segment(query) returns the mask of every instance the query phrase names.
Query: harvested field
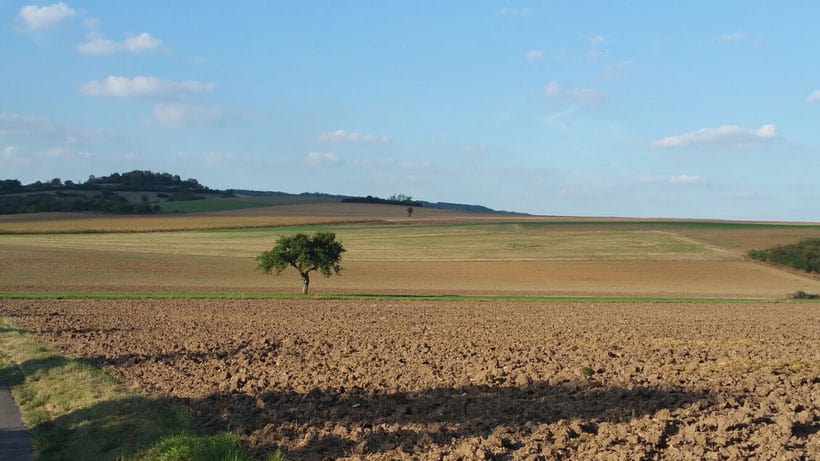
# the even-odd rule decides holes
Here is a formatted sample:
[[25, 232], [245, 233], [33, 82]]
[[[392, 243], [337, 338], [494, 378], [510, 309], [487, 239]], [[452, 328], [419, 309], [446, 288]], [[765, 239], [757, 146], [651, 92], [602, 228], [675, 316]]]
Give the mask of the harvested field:
[[59, 233], [148, 232], [211, 229], [229, 229], [337, 223], [386, 221], [391, 222], [421, 222], [498, 220], [500, 216], [493, 214], [474, 214], [432, 209], [420, 209], [410, 218], [406, 215], [405, 207], [384, 205], [334, 203], [287, 205], [204, 213], [147, 215], [110, 215], [87, 213], [45, 213], [14, 215], [0, 215], [0, 233]]
[[[314, 293], [520, 294], [605, 296], [748, 297], [782, 298], [798, 290], [814, 293], [820, 292], [820, 280], [749, 261], [646, 260], [574, 261], [350, 261], [345, 255], [342, 275], [329, 278], [315, 277], [311, 287]], [[251, 257], [132, 252], [94, 249], [92, 239], [87, 248], [66, 248], [32, 245], [4, 244], [7, 240], [0, 238], [0, 290], [54, 291], [251, 291], [296, 292], [302, 286], [297, 274], [290, 269], [277, 276], [266, 275], [256, 269], [256, 261]]]
[[720, 459], [816, 459], [820, 454], [820, 315], [815, 303], [679, 304], [539, 303], [279, 300], [273, 301], [1, 301], [0, 313], [71, 354], [105, 366], [131, 388], [190, 407], [197, 423], [208, 430], [238, 430], [245, 442], [262, 455], [281, 445], [289, 459]]

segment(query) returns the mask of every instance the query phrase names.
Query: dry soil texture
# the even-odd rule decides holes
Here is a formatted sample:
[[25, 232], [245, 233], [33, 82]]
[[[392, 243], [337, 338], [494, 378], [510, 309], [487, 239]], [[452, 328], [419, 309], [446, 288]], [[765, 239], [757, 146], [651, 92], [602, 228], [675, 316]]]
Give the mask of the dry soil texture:
[[1, 301], [0, 313], [74, 356], [85, 357], [108, 368], [131, 388], [189, 407], [198, 424], [209, 430], [235, 430], [261, 456], [281, 445], [289, 459], [414, 459], [447, 460], [496, 459], [817, 459], [820, 455], [820, 310], [817, 303], [640, 304], [278, 300], [272, 301], [138, 301]]

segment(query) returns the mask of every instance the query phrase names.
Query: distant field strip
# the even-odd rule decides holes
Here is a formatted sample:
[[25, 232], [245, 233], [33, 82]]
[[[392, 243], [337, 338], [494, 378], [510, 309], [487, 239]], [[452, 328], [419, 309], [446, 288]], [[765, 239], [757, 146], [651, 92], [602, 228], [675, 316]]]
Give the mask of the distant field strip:
[[[524, 226], [516, 224], [477, 224], [473, 225], [347, 225], [303, 227], [298, 231], [311, 232], [320, 228], [335, 231], [347, 250], [343, 259], [350, 261], [485, 261], [612, 260], [732, 260], [738, 257], [672, 231], [609, 229], [582, 230], [545, 226]], [[0, 235], [0, 246], [81, 250], [86, 249], [143, 253], [214, 256], [253, 257], [271, 246], [280, 235], [295, 232], [293, 228], [284, 227], [247, 231], [225, 232], [194, 231], [138, 233], [28, 235]]]

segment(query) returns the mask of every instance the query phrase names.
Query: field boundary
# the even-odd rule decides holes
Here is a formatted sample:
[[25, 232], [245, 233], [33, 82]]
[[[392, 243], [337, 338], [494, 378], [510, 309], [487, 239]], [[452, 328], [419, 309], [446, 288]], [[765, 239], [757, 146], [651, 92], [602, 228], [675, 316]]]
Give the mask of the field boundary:
[[315, 300], [380, 300], [433, 301], [496, 302], [564, 302], [605, 303], [701, 303], [750, 302], [786, 302], [795, 300], [785, 298], [747, 297], [675, 297], [653, 296], [565, 296], [535, 295], [472, 295], [450, 294], [400, 294], [378, 293], [325, 293], [306, 295], [293, 293], [249, 292], [176, 292], [168, 291], [146, 292], [114, 291], [0, 291], [0, 299], [38, 299], [49, 300], [72, 299], [221, 299], [290, 300], [294, 299]]

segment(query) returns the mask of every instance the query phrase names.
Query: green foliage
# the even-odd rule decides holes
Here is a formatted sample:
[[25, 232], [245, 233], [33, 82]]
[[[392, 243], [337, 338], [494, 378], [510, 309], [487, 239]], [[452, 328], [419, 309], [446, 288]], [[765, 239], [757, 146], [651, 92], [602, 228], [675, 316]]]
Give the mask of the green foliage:
[[820, 239], [806, 239], [795, 244], [783, 245], [761, 250], [749, 250], [748, 255], [752, 258], [761, 261], [787, 266], [808, 272], [820, 273]]
[[122, 173], [114, 173], [108, 176], [98, 177], [92, 176], [83, 184], [84, 186], [109, 187], [113, 187], [129, 190], [164, 191], [206, 191], [210, 189], [203, 186], [195, 179], [189, 179], [183, 180], [177, 175], [172, 175], [168, 173], [157, 173], [146, 170], [133, 170], [133, 171]]
[[74, 193], [59, 191], [52, 193], [38, 193], [22, 195], [6, 195], [0, 196], [0, 214], [36, 213], [41, 212], [62, 212], [95, 211], [106, 213], [127, 214], [151, 214], [159, 211], [159, 206], [143, 201], [139, 203], [131, 203], [124, 197], [110, 190], [104, 190], [91, 196], [80, 193]]
[[346, 203], [365, 203], [378, 204], [401, 205], [411, 205], [417, 207], [422, 207], [424, 206], [422, 202], [412, 200], [412, 197], [400, 194], [398, 195], [394, 195], [386, 199], [369, 195], [365, 197], [347, 197], [342, 199], [341, 202]]
[[160, 212], [159, 205], [149, 203], [144, 194], [141, 202], [133, 203], [115, 191], [146, 191], [160, 192], [166, 198], [177, 201], [202, 199], [201, 192], [210, 192], [209, 188], [203, 186], [195, 179], [182, 180], [179, 176], [166, 173], [156, 173], [145, 170], [135, 170], [130, 172], [116, 173], [101, 177], [90, 176], [86, 182], [77, 184], [69, 180], [63, 182], [58, 178], [54, 178], [45, 183], [40, 181], [23, 186], [17, 179], [0, 180], [0, 214], [16, 214], [21, 213], [95, 211], [106, 213], [127, 214], [148, 214]]
[[309, 283], [309, 272], [318, 271], [327, 277], [333, 274], [339, 274], [341, 270], [341, 255], [345, 250], [340, 242], [336, 240], [334, 232], [317, 232], [311, 237], [303, 233], [299, 233], [280, 237], [272, 249], [264, 252], [255, 258], [259, 261], [258, 268], [267, 273], [274, 271], [278, 274], [288, 267], [292, 267], [298, 271], [304, 281], [303, 293], [307, 295]]
[[592, 368], [588, 367], [583, 367], [582, 370], [581, 369], [583, 375], [587, 377], [592, 377], [595, 373], [595, 372]]
[[240, 448], [238, 439], [235, 435], [226, 433], [209, 436], [204, 436], [188, 433], [183, 433], [165, 439], [153, 447], [149, 451], [139, 458], [148, 460], [165, 461], [186, 461], [190, 460], [213, 461], [250, 461], [254, 458], [245, 450]]

